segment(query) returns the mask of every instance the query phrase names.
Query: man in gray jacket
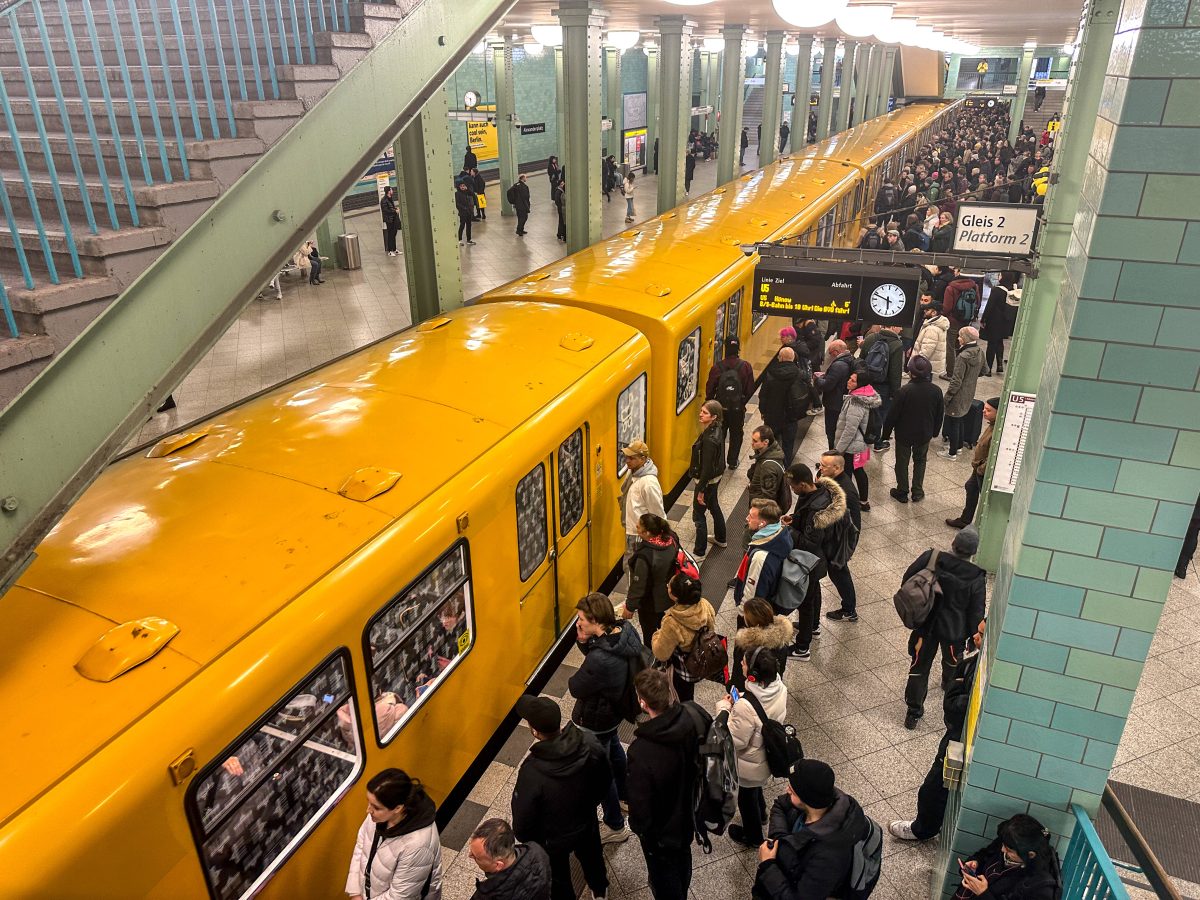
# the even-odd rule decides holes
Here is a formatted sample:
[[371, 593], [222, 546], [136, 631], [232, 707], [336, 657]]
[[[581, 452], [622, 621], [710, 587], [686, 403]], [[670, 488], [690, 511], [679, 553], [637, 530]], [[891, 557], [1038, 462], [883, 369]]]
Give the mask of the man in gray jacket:
[[978, 331], [972, 327], [963, 327], [958, 334], [959, 350], [955, 357], [953, 374], [945, 393], [945, 429], [949, 438], [949, 448], [938, 452], [938, 457], [956, 460], [963, 445], [963, 421], [969, 410], [974, 399], [979, 375], [983, 366], [983, 354], [978, 345]]

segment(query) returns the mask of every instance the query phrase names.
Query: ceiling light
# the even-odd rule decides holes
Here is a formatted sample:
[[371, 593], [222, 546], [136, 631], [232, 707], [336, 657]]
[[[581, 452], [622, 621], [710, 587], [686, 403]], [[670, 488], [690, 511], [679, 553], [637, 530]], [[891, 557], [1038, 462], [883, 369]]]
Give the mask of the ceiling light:
[[713, 53], [723, 51], [725, 44], [724, 38], [719, 37], [705, 37], [702, 42], [703, 49], [708, 52]]
[[864, 37], [872, 34], [892, 19], [893, 5], [886, 3], [862, 3], [849, 5], [836, 16], [837, 25], [846, 34], [855, 37]]
[[562, 45], [563, 35], [563, 30], [561, 25], [535, 25], [530, 26], [531, 34], [536, 41], [544, 46], [549, 46], [556, 47]]
[[799, 42], [787, 42], [784, 47], [785, 52], [788, 56], [795, 57], [799, 56], [800, 48]]
[[1064, 55], [1071, 56], [1075, 51], [1075, 45], [1070, 43], [1062, 45], [1062, 52]]
[[1031, 41], [1026, 41], [1023, 46], [1027, 50], [1036, 49], [1038, 46], [1038, 42], [1035, 40]]
[[624, 51], [631, 49], [636, 46], [641, 36], [639, 31], [633, 30], [614, 30], [607, 33], [607, 43], [611, 46], [619, 50]]
[[846, 7], [848, 0], [772, 0], [775, 11], [780, 18], [797, 28], [817, 28], [829, 22], [839, 15]]
[[535, 42], [529, 42], [524, 44], [524, 49], [527, 55], [534, 56], [540, 56], [544, 49], [542, 44]]
[[874, 33], [878, 40], [884, 43], [891, 44], [908, 43], [911, 39], [913, 30], [916, 26], [917, 21], [916, 17], [893, 17], [881, 27], [876, 29]]

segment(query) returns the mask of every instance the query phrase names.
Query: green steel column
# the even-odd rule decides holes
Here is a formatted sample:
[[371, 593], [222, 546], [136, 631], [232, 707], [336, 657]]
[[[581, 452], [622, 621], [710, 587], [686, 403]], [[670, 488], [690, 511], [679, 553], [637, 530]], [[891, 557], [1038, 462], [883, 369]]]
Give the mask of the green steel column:
[[[1063, 110], [1063, 125], [1051, 166], [1051, 184], [1044, 203], [1044, 219], [1038, 238], [1039, 272], [1037, 279], [1027, 279], [1015, 329], [1009, 345], [1002, 403], [995, 427], [997, 434], [1003, 429], [1008, 391], [1037, 393], [1053, 330], [1053, 319], [1058, 288], [1063, 280], [1072, 227], [1083, 188], [1083, 175], [1115, 31], [1120, 0], [1094, 0], [1089, 6], [1077, 61], [1071, 70]], [[978, 563], [993, 572], [998, 565], [1011, 512], [1012, 495], [986, 490], [981, 495], [978, 517], [981, 539]]]
[[658, 47], [649, 47], [647, 51], [647, 142], [646, 146], [647, 172], [657, 174], [654, 148], [660, 134], [659, 111], [659, 62], [660, 52]]
[[767, 32], [765, 44], [766, 48], [764, 89], [762, 115], [762, 144], [759, 148], [759, 165], [764, 166], [777, 159], [781, 118], [782, 94], [782, 53], [785, 34], [780, 31]]
[[[347, 230], [340, 200], [320, 222], [315, 230], [315, 235], [318, 248], [321, 255], [328, 258], [323, 263], [324, 271], [343, 268], [341, 259], [338, 253], [338, 237]], [[371, 238], [363, 235], [364, 240]]]
[[790, 111], [793, 148], [801, 149], [807, 145], [807, 136], [809, 105], [812, 89], [812, 60], [814, 36], [802, 34], [797, 36], [798, 50], [794, 96], [795, 102]]
[[893, 97], [895, 62], [898, 51], [898, 47], [893, 46], [886, 49], [881, 80], [877, 115], [882, 115], [888, 113], [888, 101]]
[[744, 97], [743, 51], [742, 46], [746, 30], [745, 25], [726, 25], [721, 32], [724, 42], [721, 99], [721, 139], [719, 143], [716, 184], [724, 184], [732, 180], [740, 171], [739, 163]]
[[849, 126], [849, 113], [854, 91], [853, 85], [854, 79], [854, 64], [858, 42], [851, 40], [845, 40], [840, 89], [836, 110], [834, 132], [844, 132]]
[[823, 41], [823, 54], [820, 78], [820, 90], [817, 111], [817, 122], [816, 137], [817, 141], [822, 141], [828, 136], [830, 128], [830, 120], [832, 109], [832, 98], [836, 65], [836, 58], [837, 38], [828, 38]]
[[718, 115], [720, 104], [719, 92], [720, 88], [720, 74], [722, 59], [720, 52], [710, 52], [709, 61], [707, 97], [707, 103], [712, 107], [712, 111], [709, 115], [707, 132], [711, 133], [719, 128], [719, 119]]
[[1017, 83], [1017, 90], [1011, 106], [1008, 139], [1011, 146], [1016, 141], [1023, 118], [1029, 90], [1028, 85], [1033, 65], [1036, 47], [1027, 45], [1023, 49], [1019, 67]]
[[553, 48], [555, 63], [556, 89], [556, 109], [557, 143], [556, 154], [559, 159], [559, 166], [565, 165], [567, 143], [566, 110], [567, 106], [565, 82], [565, 71], [563, 57], [563, 49], [561, 45]]
[[511, 37], [492, 44], [496, 98], [496, 122], [499, 157], [501, 216], [511, 216], [515, 212], [507, 198], [507, 189], [517, 182], [519, 162], [517, 144], [518, 128], [516, 124], [515, 95], [515, 85], [513, 71], [513, 46]]
[[604, 156], [611, 154], [618, 156], [618, 165], [622, 155], [621, 139], [622, 119], [621, 63], [621, 51], [615, 47], [604, 47], [605, 96], [604, 112], [612, 124], [610, 130], [604, 133]]
[[659, 72], [660, 158], [657, 201], [658, 212], [662, 213], [678, 205], [683, 200], [684, 184], [684, 151], [691, 106], [691, 68], [692, 54], [690, 36], [695, 23], [678, 16], [658, 19], [662, 53]]
[[860, 124], [867, 116], [868, 74], [870, 61], [875, 45], [870, 43], [863, 43], [858, 46], [855, 60], [853, 110], [850, 120], [850, 126]]
[[448, 116], [449, 112], [446, 90], [435, 91], [417, 118], [402, 131], [394, 147], [397, 164], [402, 238], [412, 321], [417, 323], [462, 305], [463, 297], [462, 271], [457, 236], [458, 219], [453, 194], [454, 169]]
[[[698, 95], [698, 101], [695, 105], [701, 107], [709, 105], [708, 90], [708, 80], [710, 61], [710, 53], [702, 48], [694, 53], [695, 67], [695, 89], [693, 93]], [[704, 118], [701, 116], [700, 130], [704, 130]]]
[[562, 0], [556, 13], [563, 28], [564, 81], [566, 92], [566, 128], [568, 137], [565, 152], [567, 248], [573, 254], [602, 238], [602, 215], [600, 183], [602, 154], [601, 137], [601, 64], [602, 60], [601, 29], [605, 15], [588, 0]]
[[865, 64], [863, 84], [863, 88], [860, 94], [860, 99], [856, 104], [858, 111], [856, 118], [860, 122], [865, 122], [872, 118], [876, 92], [876, 83], [883, 56], [883, 45], [876, 43], [871, 43]]
[[951, 54], [947, 69], [945, 82], [943, 87], [942, 96], [947, 98], [958, 94], [957, 87], [961, 66], [962, 54]]

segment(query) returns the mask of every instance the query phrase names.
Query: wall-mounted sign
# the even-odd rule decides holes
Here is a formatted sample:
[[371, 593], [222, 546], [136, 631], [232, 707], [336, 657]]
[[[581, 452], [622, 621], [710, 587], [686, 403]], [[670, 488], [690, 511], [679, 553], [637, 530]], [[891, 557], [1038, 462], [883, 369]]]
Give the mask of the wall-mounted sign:
[[771, 267], [770, 263], [761, 263], [756, 269], [756, 280], [752, 306], [755, 312], [779, 316], [808, 316], [816, 318], [842, 318], [876, 324], [912, 327], [917, 316], [919, 277], [909, 268], [881, 269], [869, 275], [854, 274], [854, 269], [815, 266], [805, 271]]
[[527, 135], [542, 134], [546, 132], [546, 123], [540, 123], [522, 124], [520, 127], [520, 135]]
[[476, 156], [479, 161], [498, 159], [498, 144], [497, 131], [494, 123], [486, 121], [467, 121], [466, 125], [467, 133], [467, 146]]
[[1022, 464], [1036, 401], [1036, 394], [1009, 392], [1002, 432], [999, 440], [992, 481], [992, 490], [1013, 494], [1015, 490]]
[[648, 123], [648, 105], [646, 92], [623, 93], [623, 121], [625, 129], [633, 129], [647, 127]]
[[1031, 205], [961, 202], [958, 208], [958, 216], [952, 250], [957, 253], [984, 253], [1016, 256], [1032, 254], [1040, 207]]

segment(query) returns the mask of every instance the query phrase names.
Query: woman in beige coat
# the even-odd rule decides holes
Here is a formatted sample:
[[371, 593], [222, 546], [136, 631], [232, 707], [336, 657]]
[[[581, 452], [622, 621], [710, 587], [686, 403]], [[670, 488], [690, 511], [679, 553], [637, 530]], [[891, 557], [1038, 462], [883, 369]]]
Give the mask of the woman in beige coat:
[[710, 603], [702, 597], [702, 589], [700, 581], [680, 572], [669, 581], [667, 591], [672, 605], [664, 614], [661, 625], [652, 637], [651, 648], [655, 659], [661, 663], [671, 662], [674, 687], [680, 701], [691, 701], [694, 697], [695, 684], [682, 669], [682, 659], [694, 646], [697, 633], [704, 627], [716, 631], [715, 611]]

